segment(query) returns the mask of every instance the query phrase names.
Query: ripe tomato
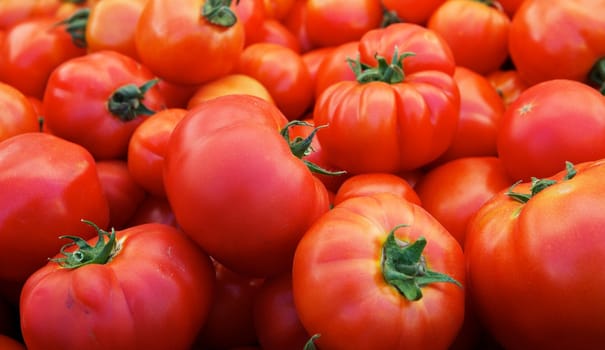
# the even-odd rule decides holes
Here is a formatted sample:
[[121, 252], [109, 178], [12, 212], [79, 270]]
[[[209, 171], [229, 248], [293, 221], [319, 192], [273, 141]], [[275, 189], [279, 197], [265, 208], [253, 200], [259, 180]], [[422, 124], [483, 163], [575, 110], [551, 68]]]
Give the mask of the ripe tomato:
[[22, 93], [11, 85], [0, 82], [0, 110], [2, 110], [2, 114], [0, 114], [0, 142], [11, 137], [22, 133], [39, 131], [39, 125], [38, 116], [31, 101]]
[[195, 106], [200, 104], [209, 99], [228, 94], [247, 94], [259, 97], [269, 102], [274, 103], [274, 100], [267, 88], [258, 80], [246, 74], [242, 74], [232, 73], [200, 85], [194, 92], [187, 104], [187, 109], [191, 109]]
[[139, 206], [126, 226], [128, 227], [148, 223], [159, 223], [172, 226], [178, 228], [177, 222], [169, 202], [165, 197], [156, 196], [152, 195], [148, 195]]
[[599, 349], [603, 343], [605, 301], [602, 297], [605, 292], [605, 277], [601, 271], [605, 260], [605, 218], [603, 214], [605, 207], [605, 162], [601, 160], [576, 165], [574, 170], [568, 163], [566, 171], [562, 171], [549, 178], [532, 180], [500, 192], [480, 209], [469, 224], [465, 246], [470, 293], [480, 321], [505, 349]]
[[292, 32], [297, 39], [302, 53], [309, 51], [315, 48], [313, 44], [310, 40], [307, 32], [306, 23], [306, 0], [295, 0], [294, 4], [287, 15], [282, 21], [287, 28]]
[[272, 43], [256, 43], [246, 47], [240, 57], [234, 72], [251, 76], [263, 84], [272, 96], [277, 106], [288, 119], [292, 120], [300, 118], [312, 104], [312, 82], [310, 74], [300, 54], [284, 46]]
[[481, 74], [487, 74], [497, 69], [504, 63], [508, 56], [508, 35], [510, 24], [510, 19], [502, 10], [492, 5], [490, 1], [468, 0], [451, 0], [445, 2], [434, 11], [427, 24], [428, 28], [440, 34], [448, 44], [452, 51], [457, 65], [471, 69]]
[[179, 108], [169, 108], [160, 111], [142, 122], [134, 131], [131, 137], [128, 145], [127, 164], [128, 169], [134, 181], [146, 191], [156, 196], [166, 196], [165, 191], [163, 177], [163, 168], [165, 156], [169, 140], [173, 130], [186, 114], [187, 110]]
[[522, 78], [530, 85], [553, 79], [568, 79], [587, 82], [590, 70], [605, 55], [605, 17], [594, 15], [605, 12], [605, 2], [598, 0], [579, 0], [575, 1], [557, 0], [552, 1], [526, 0], [519, 6], [511, 23], [509, 38], [509, 52], [514, 65]]
[[210, 100], [190, 110], [173, 131], [165, 158], [164, 179], [167, 196], [180, 226], [189, 235], [215, 259], [234, 272], [255, 277], [265, 277], [289, 270], [296, 245], [308, 226], [329, 209], [328, 195], [324, 185], [310, 172], [305, 163], [293, 154], [288, 141], [278, 132], [287, 124], [287, 119], [273, 104], [252, 95], [224, 95]]
[[415, 0], [382, 0], [383, 5], [387, 11], [394, 11], [395, 13], [402, 21], [416, 24], [425, 25], [429, 18], [438, 7], [443, 4], [446, 0], [425, 0], [421, 1]]
[[246, 37], [250, 39], [246, 41], [247, 45], [260, 42], [272, 43], [281, 45], [289, 48], [297, 53], [301, 53], [302, 50], [298, 39], [294, 33], [289, 30], [284, 23], [273, 18], [268, 18], [261, 22], [260, 26], [256, 28], [253, 35]]
[[135, 32], [135, 43], [141, 62], [161, 78], [177, 83], [186, 84], [199, 84], [217, 78], [230, 72], [237, 61], [244, 47], [245, 34], [243, 24], [238, 21], [230, 1], [216, 0], [147, 0], [138, 22]]
[[24, 286], [20, 304], [21, 328], [27, 349], [190, 349], [197, 334], [205, 322], [211, 302], [214, 283], [214, 273], [210, 259], [198, 246], [173, 227], [160, 224], [147, 224], [109, 232], [98, 229], [98, 237], [85, 241], [78, 237], [68, 236], [76, 250], [66, 247], [47, 264], [31, 275]]
[[[57, 237], [63, 234], [72, 234], [81, 230], [80, 218], [88, 218], [95, 221], [102, 227], [106, 227], [109, 220], [109, 207], [96, 171], [95, 163], [90, 153], [80, 146], [50, 134], [36, 132], [20, 134], [0, 142], [0, 222], [0, 245], [5, 250], [0, 257], [0, 281], [12, 281], [22, 283], [26, 278], [40, 267], [61, 247], [62, 243]], [[86, 231], [89, 237], [95, 234], [93, 229]]]
[[516, 69], [505, 69], [503, 70], [496, 70], [486, 76], [488, 80], [494, 87], [503, 100], [506, 108], [527, 88], [527, 84], [522, 80]]
[[84, 146], [98, 159], [109, 159], [125, 157], [127, 153], [128, 142], [135, 129], [147, 116], [164, 107], [164, 98], [153, 84], [157, 81], [151, 72], [132, 58], [114, 51], [99, 51], [66, 61], [52, 72], [43, 99], [43, 106], [46, 114], [45, 121], [56, 135]]
[[317, 68], [314, 81], [314, 95], [316, 100], [319, 95], [330, 86], [335, 83], [342, 81], [355, 81], [356, 77], [355, 72], [346, 63], [348, 59], [354, 59], [359, 56], [359, 41], [353, 41], [348, 43], [342, 44], [335, 47], [322, 48], [330, 50], [321, 61]]
[[0, 80], [15, 87], [26, 95], [42, 98], [49, 77], [52, 71], [62, 63], [72, 58], [84, 55], [86, 49], [78, 47], [72, 42], [72, 38], [63, 26], [57, 25], [57, 19], [50, 17], [44, 17], [24, 21], [14, 26], [5, 33], [4, 39], [0, 41]]
[[265, 12], [265, 5], [264, 0], [250, 0], [246, 1], [236, 1], [234, 11], [238, 20], [243, 24], [245, 36], [245, 45], [249, 44], [249, 37], [254, 36], [259, 27], [261, 26], [266, 17]]
[[53, 15], [61, 5], [60, 0], [4, 0], [0, 2], [0, 30], [8, 29], [22, 22], [33, 18], [46, 17]]
[[602, 139], [605, 134], [605, 100], [599, 92], [583, 83], [572, 80], [556, 79], [534, 85], [525, 90], [509, 107], [503, 115], [497, 137], [497, 145], [498, 153], [507, 171], [514, 180], [528, 180], [532, 177], [542, 177], [551, 176], [564, 166], [565, 160], [576, 163], [605, 158], [605, 144]]
[[351, 198], [385, 192], [394, 194], [417, 205], [421, 205], [421, 201], [414, 189], [405, 179], [394, 174], [386, 173], [366, 173], [352, 176], [346, 179], [340, 186], [336, 192], [333, 203], [336, 205], [345, 200]]
[[0, 349], [7, 350], [26, 350], [26, 349], [25, 345], [16, 339], [16, 338], [8, 336], [9, 335], [0, 334]]
[[458, 283], [464, 283], [464, 255], [458, 242], [427, 212], [420, 207], [393, 194], [382, 193], [348, 199], [336, 206], [317, 220], [305, 234], [296, 249], [292, 273], [294, 302], [304, 328], [312, 335], [319, 334], [316, 342], [320, 349], [445, 349], [452, 343], [463, 321], [465, 291]]

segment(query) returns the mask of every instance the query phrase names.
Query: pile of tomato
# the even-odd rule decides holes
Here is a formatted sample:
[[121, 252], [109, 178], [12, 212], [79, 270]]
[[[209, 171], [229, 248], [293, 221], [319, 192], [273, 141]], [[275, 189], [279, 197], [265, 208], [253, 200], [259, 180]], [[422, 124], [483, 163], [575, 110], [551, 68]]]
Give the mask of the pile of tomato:
[[605, 2], [596, 0], [0, 0], [0, 349], [59, 350], [84, 349], [270, 350], [481, 349], [602, 349], [605, 342], [605, 96]]

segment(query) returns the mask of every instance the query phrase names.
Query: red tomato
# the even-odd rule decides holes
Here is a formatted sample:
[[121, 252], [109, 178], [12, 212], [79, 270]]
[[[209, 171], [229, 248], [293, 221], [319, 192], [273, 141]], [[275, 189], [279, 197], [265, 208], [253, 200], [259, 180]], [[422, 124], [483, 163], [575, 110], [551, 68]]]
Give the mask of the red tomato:
[[135, 43], [141, 62], [151, 69], [159, 77], [175, 83], [188, 84], [199, 84], [217, 78], [230, 72], [236, 63], [244, 47], [245, 34], [243, 24], [238, 21], [230, 1], [176, 0], [147, 0], [138, 22], [135, 34]]
[[[32, 273], [45, 264], [48, 258], [54, 255], [63, 243], [57, 236], [81, 231], [81, 218], [95, 220], [100, 227], [106, 227], [109, 220], [109, 208], [96, 169], [94, 159], [83, 147], [47, 133], [24, 133], [0, 142], [0, 222], [0, 245], [5, 250], [0, 257], [0, 281], [12, 281], [21, 283]], [[85, 231], [89, 237], [95, 234], [93, 229]]]
[[414, 189], [405, 179], [394, 174], [386, 173], [366, 173], [352, 176], [346, 179], [340, 186], [335, 194], [334, 206], [345, 200], [351, 198], [379, 193], [391, 193], [396, 195], [417, 205], [421, 205], [421, 201]]
[[165, 100], [165, 108], [186, 108], [189, 100], [195, 92], [200, 85], [192, 85], [173, 83], [165, 80], [161, 80], [157, 83], [157, 87], [161, 93]]
[[521, 79], [516, 69], [505, 69], [503, 70], [496, 70], [486, 76], [488, 80], [494, 87], [503, 100], [506, 108], [527, 88], [527, 84]]
[[498, 69], [504, 63], [508, 56], [508, 36], [510, 24], [510, 19], [502, 10], [491, 5], [490, 1], [464, 0], [451, 0], [445, 2], [432, 13], [427, 24], [428, 28], [440, 34], [451, 48], [457, 64], [475, 71], [481, 74], [486, 74]]
[[278, 107], [289, 120], [299, 119], [312, 104], [312, 82], [311, 77], [300, 54], [284, 46], [272, 43], [257, 43], [244, 48], [234, 72], [251, 76], [263, 84], [267, 89]]
[[253, 311], [253, 305], [255, 297], [263, 283], [262, 279], [246, 277], [229, 270], [219, 263], [215, 262], [214, 265], [216, 277], [213, 299], [207, 319], [195, 342], [195, 349], [227, 349], [232, 347], [258, 344], [254, 328]]
[[469, 224], [465, 246], [470, 293], [480, 321], [505, 349], [597, 349], [602, 347], [605, 323], [601, 313], [605, 308], [605, 275], [601, 272], [605, 260], [605, 218], [603, 214], [605, 207], [605, 164], [602, 160], [576, 165], [574, 174], [573, 167], [548, 178], [523, 183], [502, 191], [481, 207]]
[[259, 29], [266, 17], [265, 12], [265, 5], [264, 0], [250, 0], [246, 1], [236, 1], [234, 11], [238, 20], [243, 24], [245, 35], [245, 44], [248, 44], [250, 36], [254, 36], [256, 31]]
[[330, 52], [328, 52], [317, 68], [314, 81], [314, 95], [316, 100], [319, 95], [330, 86], [341, 81], [356, 81], [356, 75], [349, 65], [346, 63], [348, 59], [354, 59], [359, 56], [359, 41], [353, 41], [348, 43], [342, 44], [335, 47], [329, 47]]
[[209, 99], [229, 94], [247, 94], [259, 97], [269, 102], [274, 103], [274, 100], [267, 88], [258, 80], [248, 75], [234, 73], [232, 74], [228, 74], [215, 80], [202, 84], [199, 86], [189, 100], [187, 105], [187, 109], [191, 109], [195, 106], [200, 104]]
[[465, 157], [449, 161], [434, 168], [425, 173], [415, 186], [416, 193], [422, 202], [422, 206], [442, 224], [458, 241], [462, 245], [464, 244], [467, 223], [477, 210], [488, 200], [500, 191], [512, 185], [513, 181], [508, 175], [500, 159], [495, 157]]
[[[524, 0], [517, 10], [511, 24], [509, 38], [509, 52], [514, 65], [522, 78], [530, 85], [553, 79], [568, 79], [587, 82], [589, 73], [598, 60], [605, 56], [605, 17], [596, 15], [605, 11], [605, 2], [598, 0], [579, 0], [575, 1], [559, 0], [550, 1], [532, 0]], [[603, 81], [598, 84], [602, 85]]]
[[85, 241], [77, 237], [69, 236], [80, 255], [72, 249], [64, 250], [48, 263], [30, 276], [24, 286], [20, 304], [21, 328], [27, 349], [190, 349], [197, 333], [204, 324], [211, 304], [214, 281], [214, 273], [209, 257], [195, 244], [173, 227], [160, 224], [147, 224], [130, 227], [124, 230], [108, 232], [99, 229], [98, 237]]
[[421, 1], [415, 0], [381, 0], [386, 10], [395, 12], [395, 13], [402, 21], [416, 24], [425, 25], [429, 18], [438, 7], [443, 4], [446, 0], [425, 0]]
[[169, 225], [178, 228], [178, 225], [171, 207], [168, 201], [165, 197], [161, 197], [150, 195], [148, 195], [139, 206], [129, 222], [126, 226], [128, 227], [148, 223], [159, 223]]
[[464, 255], [458, 242], [427, 212], [420, 207], [393, 194], [382, 193], [349, 199], [336, 206], [316, 221], [303, 237], [296, 250], [292, 272], [294, 302], [304, 328], [312, 335], [319, 334], [316, 342], [320, 349], [445, 349], [454, 339], [463, 321], [465, 291], [458, 283], [464, 283]]
[[263, 0], [265, 11], [267, 18], [273, 18], [279, 20], [283, 19], [290, 11], [294, 4], [296, 0]]
[[309, 39], [307, 30], [306, 25], [306, 0], [295, 0], [293, 5], [288, 14], [282, 21], [287, 28], [292, 32], [297, 39], [299, 43], [300, 48], [303, 53], [315, 48], [313, 44]]
[[367, 31], [381, 27], [382, 13], [381, 0], [307, 0], [306, 5], [305, 27], [310, 42], [316, 47], [337, 46], [352, 41], [359, 40]]
[[52, 72], [43, 99], [43, 106], [46, 114], [45, 120], [56, 135], [84, 146], [98, 159], [111, 159], [126, 157], [129, 139], [136, 128], [147, 116], [164, 107], [164, 100], [158, 89], [153, 85], [156, 81], [150, 71], [132, 58], [114, 51], [100, 51], [75, 58], [65, 62]]
[[505, 105], [497, 91], [486, 77], [467, 68], [458, 66], [454, 74], [454, 79], [460, 91], [460, 109], [458, 126], [453, 140], [449, 147], [433, 164], [441, 164], [447, 161], [464, 157], [487, 156], [497, 156], [497, 136]]
[[459, 117], [460, 99], [458, 88], [452, 76], [456, 67], [448, 47], [434, 32], [415, 24], [399, 23], [384, 28], [367, 32], [359, 42], [360, 59], [350, 63], [357, 76], [357, 81], [342, 81], [331, 85], [319, 95], [314, 107], [313, 117], [316, 125], [329, 125], [318, 136], [327, 160], [339, 168], [354, 174], [370, 172], [396, 172], [413, 169], [427, 164], [446, 151], [454, 138]]
[[308, 226], [329, 209], [328, 195], [324, 185], [314, 177], [303, 161], [294, 156], [289, 144], [279, 132], [286, 125], [287, 119], [275, 106], [264, 100], [250, 95], [227, 95], [212, 99], [190, 110], [173, 132], [165, 158], [164, 179], [167, 196], [180, 226], [217, 261], [236, 273], [258, 277], [273, 275], [289, 269], [296, 245]]
[[292, 280], [290, 272], [281, 275], [266, 279], [260, 287], [256, 294], [254, 299], [253, 310], [254, 324], [259, 343], [263, 350], [301, 350], [310, 338], [300, 321], [294, 303], [292, 291]]
[[127, 167], [134, 181], [146, 191], [156, 196], [165, 196], [165, 191], [163, 177], [163, 169], [165, 156], [169, 140], [173, 130], [186, 114], [187, 110], [179, 108], [168, 108], [160, 111], [144, 121], [135, 129], [128, 144]]
[[134, 179], [128, 169], [127, 162], [123, 160], [105, 160], [96, 162], [96, 168], [106, 197], [108, 201], [109, 207], [110, 218], [108, 227], [119, 229], [125, 228], [127, 224], [134, 214], [139, 206], [146, 197], [146, 192]]
[[58, 0], [2, 0], [0, 3], [0, 30], [4, 29], [8, 29], [20, 23], [33, 18], [52, 16], [60, 6], [61, 2]]
[[49, 77], [52, 71], [62, 63], [72, 58], [84, 55], [86, 49], [78, 47], [72, 42], [72, 38], [63, 26], [58, 26], [56, 18], [44, 17], [29, 20], [19, 23], [6, 32], [5, 37], [1, 42], [0, 51], [0, 80], [15, 87], [26, 95], [42, 98]]
[[0, 110], [3, 112], [0, 115], [0, 142], [11, 137], [22, 133], [39, 131], [40, 127], [38, 119], [38, 115], [31, 101], [22, 93], [11, 85], [0, 82]]
[[25, 345], [13, 337], [7, 336], [9, 335], [0, 334], [0, 349], [5, 350], [26, 350], [26, 349]]
[[605, 133], [605, 99], [599, 92], [583, 83], [571, 80], [557, 79], [537, 84], [527, 89], [509, 107], [503, 115], [498, 135], [497, 144], [498, 154], [511, 177], [515, 180], [528, 180], [532, 177], [544, 177], [552, 175], [564, 166], [565, 161], [576, 163], [605, 158], [605, 143], [602, 138]]
[[267, 18], [262, 22], [260, 26], [256, 28], [253, 35], [247, 36], [246, 44], [249, 45], [255, 43], [262, 42], [278, 44], [289, 48], [298, 54], [302, 51], [298, 39], [293, 32], [290, 31], [282, 22], [272, 18]]

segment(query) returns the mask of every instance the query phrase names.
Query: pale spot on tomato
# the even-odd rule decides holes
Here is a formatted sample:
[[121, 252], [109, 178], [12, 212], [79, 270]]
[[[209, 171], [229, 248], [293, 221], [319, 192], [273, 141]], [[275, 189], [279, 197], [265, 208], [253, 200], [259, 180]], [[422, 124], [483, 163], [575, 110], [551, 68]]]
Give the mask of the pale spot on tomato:
[[523, 105], [517, 110], [517, 111], [520, 116], [523, 116], [527, 114], [533, 110], [534, 104], [532, 103], [527, 103]]

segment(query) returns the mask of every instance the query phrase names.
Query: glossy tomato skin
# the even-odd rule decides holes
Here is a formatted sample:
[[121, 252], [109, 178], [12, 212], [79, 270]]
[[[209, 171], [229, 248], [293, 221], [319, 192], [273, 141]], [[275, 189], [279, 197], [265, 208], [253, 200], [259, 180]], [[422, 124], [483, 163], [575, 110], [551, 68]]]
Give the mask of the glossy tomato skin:
[[[149, 115], [138, 113], [134, 116], [119, 116], [108, 110], [108, 102], [117, 90], [124, 86], [133, 84], [140, 87], [156, 78], [146, 67], [132, 58], [114, 51], [99, 51], [75, 58], [65, 62], [52, 72], [43, 99], [45, 114], [45, 120], [56, 135], [82, 145], [90, 151], [96, 159], [110, 159], [126, 157], [129, 140], [135, 128]], [[164, 107], [164, 100], [156, 86], [152, 86], [138, 102], [143, 104], [154, 113]]]
[[[31, 275], [24, 287], [20, 304], [21, 326], [27, 349], [190, 349], [196, 335], [206, 319], [211, 301], [214, 282], [214, 273], [209, 257], [194, 243], [173, 227], [160, 224], [147, 224], [132, 227], [116, 232], [119, 249], [106, 264], [90, 264], [72, 269], [62, 267], [54, 260]], [[97, 242], [97, 238], [92, 238], [89, 242], [92, 246]]]
[[517, 70], [515, 69], [505, 69], [494, 71], [485, 76], [494, 87], [503, 100], [505, 107], [508, 107], [528, 86], [521, 78]]
[[382, 0], [383, 4], [386, 10], [390, 11], [394, 11], [397, 16], [404, 22], [413, 23], [423, 25], [425, 25], [429, 18], [438, 7], [443, 4], [446, 0], [426, 0], [422, 1], [412, 0]]
[[38, 115], [30, 99], [14, 87], [8, 84], [0, 82], [0, 108], [3, 112], [0, 116], [0, 141], [2, 141], [16, 135], [27, 132], [35, 132], [39, 130]]
[[431, 269], [444, 273], [464, 284], [464, 256], [460, 245], [433, 217], [420, 207], [393, 194], [383, 193], [349, 199], [337, 205], [315, 222], [305, 234], [297, 248], [292, 272], [294, 301], [302, 324], [310, 334], [321, 334], [316, 343], [320, 349], [445, 349], [450, 345], [462, 324], [464, 315], [464, 289], [452, 283], [438, 283], [426, 285], [421, 300], [409, 301], [384, 279], [381, 269], [382, 246], [390, 231], [398, 225], [410, 225], [398, 228], [395, 232], [396, 239], [410, 243], [423, 235], [428, 242], [423, 255]]
[[323, 48], [330, 50], [317, 66], [314, 81], [314, 89], [315, 101], [319, 96], [319, 95], [331, 85], [340, 81], [355, 81], [356, 77], [353, 71], [347, 63], [347, 59], [355, 59], [359, 54], [359, 41], [352, 41], [347, 43], [339, 45], [335, 47]]
[[511, 177], [515, 180], [528, 180], [532, 177], [544, 177], [551, 176], [564, 166], [566, 160], [575, 163], [599, 159], [605, 157], [605, 145], [602, 141], [605, 130], [605, 101], [599, 92], [586, 84], [572, 80], [554, 79], [529, 87], [509, 107], [503, 115], [498, 135], [497, 144], [498, 153]]
[[293, 156], [289, 146], [278, 132], [286, 125], [287, 119], [275, 106], [264, 100], [250, 95], [227, 95], [212, 99], [190, 111], [174, 130], [170, 140], [164, 170], [166, 192], [180, 227], [220, 263], [237, 273], [258, 277], [273, 275], [289, 269], [296, 244], [309, 225], [329, 208], [328, 195], [324, 185], [316, 179], [301, 160]]
[[[135, 43], [141, 62], [147, 66], [159, 77], [175, 83], [190, 84], [199, 84], [219, 77], [229, 72], [235, 64], [244, 46], [245, 34], [243, 24], [237, 21], [231, 26], [227, 27], [212, 24], [201, 13], [205, 1], [199, 0], [178, 0], [167, 2], [163, 0], [148, 0], [139, 19], [135, 33]], [[199, 60], [203, 57], [203, 63]]]
[[50, 17], [30, 19], [20, 23], [6, 32], [4, 39], [0, 41], [0, 80], [15, 87], [26, 95], [42, 98], [47, 82], [52, 71], [62, 63], [70, 59], [84, 55], [86, 50], [75, 45], [65, 27], [57, 24], [57, 19]]
[[514, 65], [523, 79], [530, 85], [553, 79], [568, 79], [586, 82], [589, 72], [596, 61], [605, 55], [605, 30], [604, 19], [594, 14], [605, 12], [605, 3], [599, 0], [566, 1], [562, 0], [552, 1], [526, 0], [518, 7], [512, 20], [509, 37], [509, 52]]
[[52, 16], [57, 10], [61, 6], [61, 2], [56, 0], [6, 0], [1, 2], [0, 3], [0, 30], [8, 29], [20, 23], [33, 18]]
[[257, 30], [259, 29], [266, 17], [264, 0], [250, 0], [248, 1], [239, 1], [235, 3], [234, 11], [238, 19], [243, 25], [245, 36], [245, 45], [249, 44], [251, 37], [255, 36]]
[[278, 44], [289, 48], [297, 53], [301, 53], [302, 49], [298, 38], [284, 23], [273, 18], [267, 18], [261, 23], [260, 27], [256, 29], [254, 37], [250, 37], [250, 41], [247, 41], [247, 45], [254, 43], [263, 42]]
[[[32, 273], [45, 264], [48, 258], [54, 255], [64, 243], [58, 237], [62, 235], [82, 232], [80, 219], [95, 220], [100, 227], [106, 227], [109, 220], [109, 208], [97, 174], [94, 159], [83, 147], [46, 133], [25, 133], [13, 137], [0, 143], [0, 187], [4, 190], [0, 191], [0, 245], [6, 250], [0, 257], [0, 280], [22, 283]], [[83, 231], [89, 237], [94, 234], [94, 229]]]
[[269, 91], [260, 81], [247, 74], [242, 74], [232, 73], [200, 85], [194, 92], [187, 104], [187, 109], [190, 109], [199, 104], [200, 104], [209, 99], [228, 94], [248, 94], [256, 96], [266, 100], [274, 104], [274, 100]]
[[352, 176], [346, 179], [340, 186], [336, 192], [333, 203], [336, 205], [341, 202], [350, 198], [369, 195], [377, 193], [384, 193], [384, 192], [396, 194], [402, 198], [418, 205], [421, 205], [421, 201], [413, 187], [403, 178], [394, 174], [388, 173], [366, 173]]
[[[600, 316], [605, 307], [602, 296], [605, 291], [605, 279], [600, 271], [605, 255], [605, 246], [603, 242], [603, 202], [605, 166], [602, 161], [576, 164], [577, 175], [568, 180], [563, 179], [565, 171], [548, 178], [558, 182], [522, 203], [508, 196], [505, 189], [483, 206], [470, 223], [465, 244], [469, 289], [480, 321], [505, 349], [597, 349], [603, 345], [603, 320]], [[525, 182], [513, 188], [514, 192], [528, 194], [531, 183]]]

